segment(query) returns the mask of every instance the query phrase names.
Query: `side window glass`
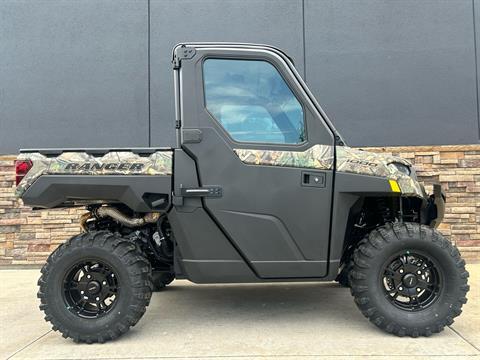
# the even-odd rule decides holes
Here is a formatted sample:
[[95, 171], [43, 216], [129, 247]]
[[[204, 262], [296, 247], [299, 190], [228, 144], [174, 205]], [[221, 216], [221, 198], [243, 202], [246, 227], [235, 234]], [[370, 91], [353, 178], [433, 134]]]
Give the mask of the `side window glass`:
[[223, 59], [207, 59], [204, 63], [204, 87], [207, 109], [224, 128], [234, 140], [241, 142], [250, 142], [292, 144], [303, 143], [306, 139], [303, 108], [275, 67], [266, 61]]

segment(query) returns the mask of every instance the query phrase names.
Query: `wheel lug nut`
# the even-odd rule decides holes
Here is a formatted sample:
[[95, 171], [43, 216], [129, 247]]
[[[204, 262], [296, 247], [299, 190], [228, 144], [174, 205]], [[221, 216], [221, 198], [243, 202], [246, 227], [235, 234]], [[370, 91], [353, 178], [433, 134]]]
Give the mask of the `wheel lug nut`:
[[418, 275], [421, 275], [422, 273], [419, 269], [417, 272]]
[[416, 289], [418, 293], [419, 292], [422, 290], [419, 288]]
[[402, 273], [405, 271], [402, 269], [400, 269], [399, 272]]
[[101, 299], [98, 297], [96, 297], [96, 300], [99, 301]]
[[91, 277], [91, 275], [87, 275], [87, 278], [90, 279]]
[[83, 289], [82, 291], [79, 292], [83, 295], [84, 293]]
[[102, 284], [105, 285], [108, 283], [105, 281], [103, 281]]
[[403, 289], [403, 287], [399, 287], [399, 290], [402, 291]]

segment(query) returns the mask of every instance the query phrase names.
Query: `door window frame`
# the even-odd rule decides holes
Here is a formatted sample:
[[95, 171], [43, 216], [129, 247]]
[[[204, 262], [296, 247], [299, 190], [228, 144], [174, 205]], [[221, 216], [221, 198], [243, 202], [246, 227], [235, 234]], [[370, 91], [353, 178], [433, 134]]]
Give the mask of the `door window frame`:
[[[301, 147], [309, 142], [309, 137], [307, 115], [306, 109], [304, 103], [290, 83], [285, 77], [281, 70], [277, 66], [277, 65], [268, 59], [254, 56], [245, 56], [241, 57], [237, 56], [216, 56], [206, 55], [201, 60], [201, 72], [202, 94], [204, 109], [220, 128], [222, 131], [228, 138], [231, 143], [239, 146], [235, 147], [242, 147], [242, 145], [258, 146], [260, 145], [264, 146]], [[259, 141], [241, 141], [235, 140], [222, 124], [207, 107], [204, 70], [205, 62], [212, 59], [215, 60], [225, 60], [256, 61], [261, 61], [267, 63], [273, 67], [289, 89], [296, 100], [300, 105], [302, 109], [302, 119], [305, 137], [303, 141], [296, 143], [267, 142]]]

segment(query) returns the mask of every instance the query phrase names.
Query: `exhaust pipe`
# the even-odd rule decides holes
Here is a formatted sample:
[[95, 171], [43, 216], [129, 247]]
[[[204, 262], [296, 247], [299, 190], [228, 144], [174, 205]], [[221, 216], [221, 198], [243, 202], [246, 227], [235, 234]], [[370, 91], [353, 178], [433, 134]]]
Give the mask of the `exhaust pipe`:
[[109, 206], [103, 206], [93, 211], [95, 216], [99, 218], [110, 217], [119, 223], [131, 228], [143, 226], [143, 225], [152, 223], [156, 223], [160, 217], [160, 213], [151, 212], [146, 214], [145, 216], [136, 218], [127, 216], [117, 209], [113, 207]]

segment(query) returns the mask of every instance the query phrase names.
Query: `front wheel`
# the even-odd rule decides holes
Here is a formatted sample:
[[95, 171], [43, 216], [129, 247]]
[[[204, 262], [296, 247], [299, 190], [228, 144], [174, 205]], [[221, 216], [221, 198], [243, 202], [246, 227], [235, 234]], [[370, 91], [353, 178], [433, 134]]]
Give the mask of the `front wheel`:
[[456, 247], [449, 242], [444, 236], [434, 229], [422, 225], [410, 223], [397, 223], [383, 226], [373, 231], [359, 243], [354, 253], [350, 275], [351, 292], [357, 305], [365, 316], [379, 328], [399, 336], [429, 336], [433, 333], [442, 331], [444, 327], [453, 323], [453, 319], [461, 313], [461, 307], [467, 301], [466, 297], [469, 287], [467, 283], [468, 273], [465, 269], [465, 263]]
[[38, 296], [41, 301], [40, 309], [44, 311], [46, 320], [52, 323], [52, 328], [61, 332], [65, 338], [69, 337], [77, 342], [100, 343], [117, 338], [138, 322], [144, 313], [151, 296], [152, 286], [150, 265], [144, 255], [135, 244], [107, 231], [97, 231], [77, 235], [61, 245], [51, 254], [42, 270], [42, 274], [38, 282], [39, 288]]

